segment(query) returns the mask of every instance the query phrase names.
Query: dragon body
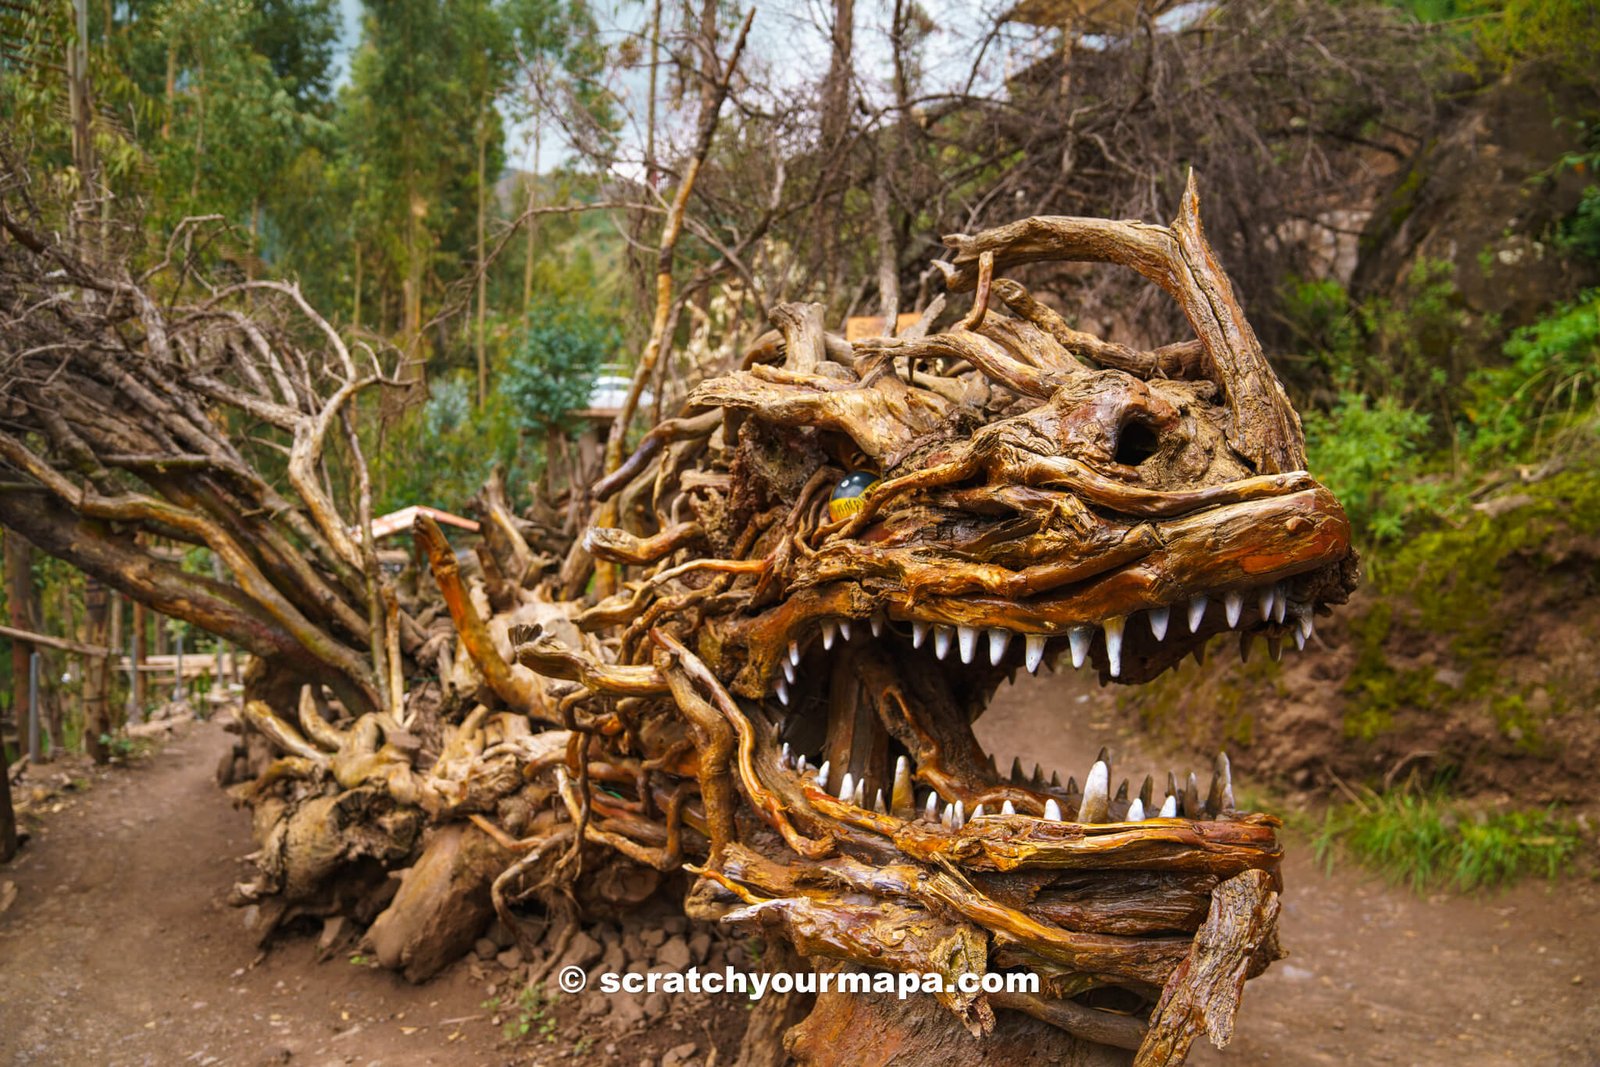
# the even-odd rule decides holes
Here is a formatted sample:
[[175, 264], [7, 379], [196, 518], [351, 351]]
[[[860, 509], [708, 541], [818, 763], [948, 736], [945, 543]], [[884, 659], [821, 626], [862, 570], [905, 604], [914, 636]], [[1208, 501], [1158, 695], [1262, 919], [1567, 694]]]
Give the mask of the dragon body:
[[[458, 645], [441, 670], [458, 707], [421, 746], [391, 719], [337, 728], [303, 695], [298, 728], [261, 701], [246, 714], [282, 757], [248, 792], [280, 855], [246, 897], [284, 893], [296, 817], [323, 828], [340, 798], [362, 790], [420, 859], [373, 931], [447, 910], [473, 868], [507, 919], [517, 901], [561, 883], [581, 887], [619, 864], [663, 874], [688, 867], [690, 915], [763, 931], [821, 967], [947, 975], [952, 984], [934, 995], [947, 1026], [999, 1041], [1008, 1019], [1033, 1016], [1073, 1047], [1136, 1049], [1138, 1063], [1180, 1062], [1197, 1033], [1225, 1041], [1243, 982], [1276, 959], [1280, 851], [1272, 815], [1238, 810], [1225, 755], [1205, 779], [1129, 775], [1106, 754], [1077, 776], [994, 766], [970, 727], [1002, 682], [1059, 661], [1123, 684], [1147, 681], [1218, 638], [1304, 644], [1317, 614], [1346, 599], [1357, 577], [1348, 524], [1336, 499], [1306, 473], [1300, 424], [1201, 233], [1193, 184], [1172, 226], [1046, 217], [947, 241], [946, 288], [974, 296], [960, 322], [934, 333], [944, 300], [901, 336], [847, 342], [824, 331], [819, 305], [783, 305], [738, 367], [697, 386], [680, 414], [650, 431], [630, 460], [591, 489], [597, 517], [557, 567], [543, 564], [518, 521], [488, 496], [480, 573], [469, 574], [429, 519], [418, 524]], [[1049, 259], [1130, 266], [1173, 296], [1194, 329], [1195, 339], [1143, 352], [1077, 332], [1002, 270]], [[917, 1048], [905, 1006], [874, 1015], [824, 998], [788, 1044], [807, 1063], [859, 1058], [860, 1036], [904, 1024], [896, 1048]], [[956, 992], [954, 978], [995, 972], [1037, 974], [1036, 992]], [[446, 829], [417, 845], [416, 815]]]

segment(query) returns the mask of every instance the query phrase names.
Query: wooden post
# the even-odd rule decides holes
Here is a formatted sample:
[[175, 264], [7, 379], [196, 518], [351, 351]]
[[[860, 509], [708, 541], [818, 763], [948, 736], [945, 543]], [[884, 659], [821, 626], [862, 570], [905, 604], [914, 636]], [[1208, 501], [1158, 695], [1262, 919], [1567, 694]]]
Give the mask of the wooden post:
[[16, 854], [18, 847], [16, 820], [9, 787], [9, 766], [2, 737], [0, 737], [0, 865], [9, 862]]
[[[34, 618], [35, 591], [31, 571], [32, 545], [13, 530], [7, 529], [4, 535], [3, 553], [8, 613], [11, 626], [18, 631], [36, 630]], [[30, 656], [34, 646], [14, 635], [11, 640], [12, 670], [12, 715], [19, 738], [24, 735], [24, 710], [28, 705], [28, 681]]]
[[138, 721], [144, 721], [147, 704], [146, 679], [142, 669], [147, 650], [147, 633], [148, 627], [146, 607], [136, 600], [133, 605], [132, 638], [130, 650], [131, 670], [131, 689], [132, 717], [136, 716]]
[[42, 761], [42, 750], [40, 732], [40, 681], [41, 659], [39, 652], [35, 651], [30, 654], [27, 674], [28, 680], [28, 719], [27, 723], [28, 751], [30, 763], [36, 766]]
[[[85, 749], [96, 763], [108, 762], [110, 751], [106, 744], [111, 734], [109, 688], [109, 655], [89, 655], [85, 657], [83, 700]], [[107, 637], [109, 597], [107, 588], [95, 578], [85, 576], [85, 643], [103, 645]]]

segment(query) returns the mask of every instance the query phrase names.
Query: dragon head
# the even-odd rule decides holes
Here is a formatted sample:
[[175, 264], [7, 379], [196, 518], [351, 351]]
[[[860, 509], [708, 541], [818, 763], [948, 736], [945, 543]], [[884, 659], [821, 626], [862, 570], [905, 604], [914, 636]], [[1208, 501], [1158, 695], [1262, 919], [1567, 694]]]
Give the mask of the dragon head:
[[[1173, 1019], [1218, 1012], [1196, 976], [1231, 967], [1239, 983], [1274, 959], [1278, 850], [1272, 816], [1237, 811], [1226, 756], [1203, 791], [1196, 777], [1117, 781], [1105, 752], [1082, 779], [996, 768], [970, 728], [1002, 680], [1056, 661], [1096, 670], [1103, 681], [1142, 683], [1223, 635], [1303, 645], [1315, 614], [1348, 597], [1357, 576], [1348, 523], [1336, 499], [1306, 473], [1300, 424], [1201, 233], [1193, 184], [1173, 225], [1038, 217], [970, 237], [948, 237], [947, 289], [974, 292], [972, 308], [954, 328], [929, 333], [943, 301], [901, 336], [849, 342], [826, 333], [818, 305], [782, 305], [739, 369], [695, 388], [685, 415], [662, 425], [596, 495], [615, 501], [617, 525], [591, 529], [586, 546], [598, 559], [647, 569], [578, 620], [591, 633], [614, 630], [615, 688], [630, 742], [660, 767], [670, 760], [697, 777], [708, 852], [699, 904], [727, 919], [774, 927], [803, 951], [905, 972], [1029, 969], [1045, 979], [1041, 994], [1000, 999], [948, 994], [941, 999], [978, 1030], [996, 1002], [1081, 1031], [1082, 1013], [1150, 1019], [1138, 1040], [1183, 1029]], [[1078, 332], [999, 270], [1043, 259], [1108, 262], [1133, 268], [1172, 295], [1193, 327], [1196, 339], [1144, 352]]]

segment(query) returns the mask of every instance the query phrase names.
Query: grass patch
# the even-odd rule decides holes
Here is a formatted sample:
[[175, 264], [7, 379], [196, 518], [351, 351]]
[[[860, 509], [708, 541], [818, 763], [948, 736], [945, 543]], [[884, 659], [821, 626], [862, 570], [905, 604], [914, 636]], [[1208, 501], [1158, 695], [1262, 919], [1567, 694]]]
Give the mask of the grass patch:
[[1449, 888], [1463, 892], [1500, 887], [1530, 874], [1552, 879], [1566, 870], [1581, 848], [1583, 837], [1575, 824], [1547, 810], [1474, 813], [1456, 806], [1438, 793], [1405, 793], [1374, 794], [1360, 803], [1345, 804], [1329, 809], [1312, 842], [1318, 861], [1330, 870], [1340, 852], [1385, 875], [1392, 883], [1409, 885], [1419, 893], [1438, 888]]

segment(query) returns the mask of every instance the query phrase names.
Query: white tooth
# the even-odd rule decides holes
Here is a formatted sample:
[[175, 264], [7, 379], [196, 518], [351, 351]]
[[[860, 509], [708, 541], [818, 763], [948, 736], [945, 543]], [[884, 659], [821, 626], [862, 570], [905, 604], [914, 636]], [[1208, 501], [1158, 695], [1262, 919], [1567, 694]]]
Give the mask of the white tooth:
[[1304, 631], [1300, 629], [1296, 629], [1293, 633], [1294, 639], [1298, 650], [1303, 652], [1306, 642], [1306, 637]]
[[857, 807], [865, 808], [865, 780], [864, 775], [856, 784], [854, 792], [854, 802]]
[[880, 610], [873, 612], [869, 620], [872, 634], [874, 638], [881, 638], [883, 628], [885, 621], [885, 614]]
[[776, 692], [781, 703], [786, 707], [789, 703], [789, 692], [787, 683], [781, 679], [776, 682]]
[[1071, 658], [1074, 669], [1081, 668], [1085, 662], [1094, 631], [1089, 626], [1076, 626], [1069, 631], [1069, 640], [1071, 648]]
[[1312, 610], [1310, 605], [1297, 605], [1295, 611], [1297, 626], [1298, 631], [1303, 639], [1309, 639], [1314, 630]]
[[825, 650], [830, 650], [834, 642], [837, 632], [837, 627], [833, 620], [829, 619], [824, 619], [821, 624], [822, 643]]
[[966, 821], [963, 801], [959, 799], [955, 802], [952, 820], [952, 828], [958, 830], [964, 826]]
[[1226, 619], [1230, 628], [1236, 627], [1238, 623], [1242, 609], [1243, 601], [1242, 595], [1236, 591], [1229, 591], [1224, 597]]
[[1108, 659], [1109, 673], [1111, 677], [1119, 677], [1121, 670], [1121, 658], [1122, 642], [1126, 620], [1123, 616], [1107, 620], [1103, 623]]
[[788, 650], [788, 657], [791, 665], [796, 667], [799, 665], [801, 657], [800, 651], [796, 641], [790, 640]]
[[824, 760], [817, 773], [816, 782], [816, 787], [825, 791], [827, 787], [831, 766], [831, 761]]
[[790, 766], [791, 759], [790, 752], [790, 747], [788, 743], [784, 742], [781, 748], [780, 765], [786, 768]]
[[1274, 612], [1276, 593], [1275, 587], [1270, 585], [1262, 588], [1259, 593], [1259, 604], [1260, 614], [1263, 621], [1271, 620]]
[[1277, 622], [1281, 624], [1285, 622], [1287, 611], [1287, 593], [1280, 583], [1276, 593], [1275, 610], [1274, 617]]
[[1151, 630], [1157, 641], [1163, 641], [1167, 631], [1170, 615], [1169, 607], [1163, 606], [1150, 609], [1148, 613], [1148, 618]]
[[796, 764], [796, 774], [803, 774], [807, 768], [807, 757], [803, 754], [798, 757]]
[[1010, 816], [1015, 814], [1015, 809], [1013, 803], [1009, 800], [1005, 800], [1002, 805], [1001, 812], [1002, 815]]
[[947, 828], [952, 828], [954, 812], [954, 806], [951, 804], [946, 804], [940, 815], [940, 822]]
[[1136, 822], [1143, 821], [1146, 817], [1143, 803], [1141, 798], [1135, 797], [1130, 806], [1128, 812], [1124, 821], [1131, 822]]
[[854, 801], [855, 789], [855, 783], [851, 772], [845, 771], [838, 794], [838, 800], [848, 803]]
[[796, 672], [795, 665], [785, 658], [781, 661], [783, 673], [787, 682], [792, 685], [796, 680]]
[[920, 648], [926, 640], [928, 629], [928, 624], [918, 621], [913, 621], [912, 626], [912, 642], [914, 648]]
[[1168, 794], [1163, 803], [1158, 816], [1160, 818], [1175, 818], [1177, 814], [1177, 800], [1176, 796], [1172, 794]]
[[1051, 821], [1062, 821], [1062, 815], [1060, 807], [1058, 803], [1053, 797], [1046, 801], [1044, 809], [1044, 819]]
[[1028, 633], [1025, 637], [1025, 665], [1029, 673], [1036, 673], [1042, 662], [1046, 644], [1046, 638], [1042, 635]]
[[1197, 595], [1190, 599], [1188, 607], [1188, 625], [1191, 633], [1196, 632], [1203, 618], [1209, 599], [1204, 595]]
[[850, 642], [852, 635], [851, 624], [851, 620], [847, 619], [841, 619], [838, 624], [840, 634], [845, 642]]
[[1012, 636], [1009, 630], [1002, 628], [988, 628], [989, 646], [989, 657], [991, 665], [998, 665], [1006, 653]]
[[981, 801], [974, 809], [971, 817], [975, 819], [985, 815], [984, 806]]
[[877, 814], [887, 814], [887, 810], [882, 790], [880, 787], [876, 792], [873, 809]]
[[934, 648], [937, 658], [942, 659], [946, 658], [950, 648], [951, 640], [955, 632], [951, 626], [939, 624], [934, 627]]
[[1109, 769], [1104, 761], [1098, 759], [1092, 767], [1085, 781], [1084, 790], [1077, 821], [1081, 823], [1096, 823], [1104, 821], [1107, 816], [1109, 796]]
[[915, 804], [909, 768], [909, 760], [903, 755], [897, 758], [894, 779], [891, 792], [891, 801], [895, 814], [901, 815], [914, 809]]
[[924, 806], [924, 814], [926, 819], [933, 821], [938, 818], [938, 797], [936, 792], [930, 791]]
[[970, 664], [973, 660], [977, 635], [976, 629], [968, 626], [959, 626], [957, 630], [960, 658], [963, 663]]

